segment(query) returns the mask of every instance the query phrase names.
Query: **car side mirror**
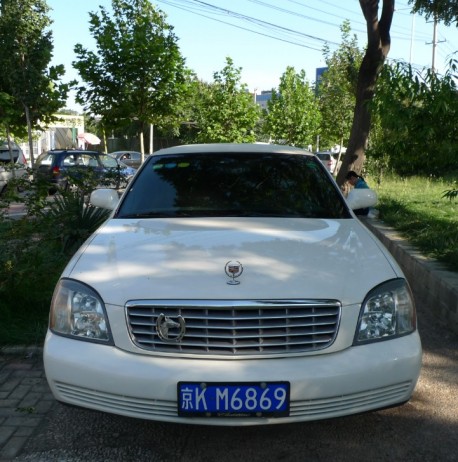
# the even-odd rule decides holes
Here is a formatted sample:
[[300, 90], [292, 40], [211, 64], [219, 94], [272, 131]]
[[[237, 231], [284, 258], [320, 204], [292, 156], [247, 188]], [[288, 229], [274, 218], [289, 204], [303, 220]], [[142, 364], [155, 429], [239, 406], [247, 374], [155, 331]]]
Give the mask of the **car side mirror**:
[[377, 203], [377, 195], [375, 191], [371, 189], [365, 189], [352, 189], [349, 193], [346, 199], [347, 203], [352, 210], [371, 207], [375, 206]]
[[94, 206], [110, 210], [114, 210], [119, 202], [119, 195], [115, 190], [111, 189], [96, 189], [91, 193], [90, 198], [90, 204]]

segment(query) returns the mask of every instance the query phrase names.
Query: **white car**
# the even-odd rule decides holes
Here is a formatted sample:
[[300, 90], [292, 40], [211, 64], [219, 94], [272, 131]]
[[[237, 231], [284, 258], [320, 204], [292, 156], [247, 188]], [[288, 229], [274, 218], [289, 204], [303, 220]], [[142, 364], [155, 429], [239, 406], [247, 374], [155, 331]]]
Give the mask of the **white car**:
[[26, 177], [28, 175], [27, 170], [27, 161], [20, 147], [14, 142], [11, 143], [11, 150], [7, 142], [0, 142], [0, 194], [4, 192], [8, 183], [14, 178]]
[[371, 189], [352, 190], [347, 200], [314, 154], [294, 147], [250, 144], [185, 145], [161, 150], [146, 160], [120, 199], [114, 190], [95, 190], [90, 198], [93, 205], [112, 209], [112, 215], [73, 257], [59, 280], [53, 297], [44, 354], [46, 377], [57, 401], [136, 418], [191, 424], [240, 426], [299, 422], [343, 416], [403, 404], [411, 398], [419, 375], [422, 353], [414, 304], [407, 280], [390, 254], [350, 210], [374, 205], [377, 197]]
[[317, 152], [316, 155], [325, 166], [332, 175], [334, 173], [336, 169], [337, 161], [334, 156], [333, 153], [329, 152]]

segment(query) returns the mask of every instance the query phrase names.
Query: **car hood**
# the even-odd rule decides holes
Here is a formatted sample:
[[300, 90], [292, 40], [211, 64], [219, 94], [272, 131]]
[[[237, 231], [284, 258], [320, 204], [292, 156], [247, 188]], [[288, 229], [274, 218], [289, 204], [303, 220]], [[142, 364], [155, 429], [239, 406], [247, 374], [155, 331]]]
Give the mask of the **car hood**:
[[[357, 219], [338, 220], [266, 218], [178, 218], [134, 220], [124, 219], [111, 219], [97, 231], [77, 253], [67, 267], [64, 276], [83, 281], [98, 291], [106, 303], [123, 306], [127, 300], [154, 299], [336, 299], [345, 304], [360, 303], [370, 289], [382, 282], [400, 276], [397, 265], [384, 248]], [[240, 262], [244, 271], [237, 279], [238, 284], [228, 284], [231, 280], [224, 270], [228, 261]]]

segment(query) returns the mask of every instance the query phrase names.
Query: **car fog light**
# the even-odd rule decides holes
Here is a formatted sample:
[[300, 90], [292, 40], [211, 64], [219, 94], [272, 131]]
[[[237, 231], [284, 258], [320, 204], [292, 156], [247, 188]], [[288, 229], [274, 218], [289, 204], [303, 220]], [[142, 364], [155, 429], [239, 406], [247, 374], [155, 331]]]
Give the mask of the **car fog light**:
[[397, 279], [385, 283], [378, 286], [369, 292], [362, 306], [355, 339], [355, 343], [365, 343], [373, 341], [388, 339], [399, 336], [408, 334], [414, 331], [416, 327], [416, 316], [414, 302], [409, 288], [405, 280], [401, 279]]
[[97, 341], [110, 342], [111, 340], [107, 318], [103, 302], [100, 297], [93, 289], [79, 282], [67, 279], [62, 279], [56, 287], [51, 306], [50, 327], [53, 332], [63, 335], [86, 340]]

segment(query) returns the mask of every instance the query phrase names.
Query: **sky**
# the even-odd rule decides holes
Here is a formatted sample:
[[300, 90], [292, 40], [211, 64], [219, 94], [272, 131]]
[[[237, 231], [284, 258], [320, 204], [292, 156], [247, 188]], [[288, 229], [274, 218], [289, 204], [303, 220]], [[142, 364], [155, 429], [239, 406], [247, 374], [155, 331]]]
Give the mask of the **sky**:
[[[303, 69], [309, 82], [315, 81], [316, 69], [325, 66], [322, 47], [327, 43], [332, 52], [341, 42], [341, 26], [344, 20], [349, 20], [352, 32], [357, 35], [359, 47], [363, 48], [366, 44], [366, 25], [358, 0], [242, 0], [151, 0], [155, 5], [167, 15], [167, 23], [173, 26], [182, 55], [186, 60], [187, 67], [195, 71], [199, 78], [206, 81], [212, 81], [214, 73], [223, 70], [228, 56], [232, 59], [236, 67], [241, 69], [241, 80], [251, 92], [259, 93], [278, 87], [282, 75], [288, 66], [294, 67], [297, 72]], [[75, 56], [73, 49], [77, 42], [89, 49], [95, 49], [95, 43], [89, 31], [89, 12], [98, 12], [101, 5], [110, 10], [111, 0], [80, 0], [70, 7], [68, 0], [47, 0], [53, 25], [54, 53], [52, 64], [64, 64], [66, 70], [65, 81], [80, 78], [72, 66]], [[403, 60], [420, 69], [433, 66], [433, 48], [434, 24], [425, 20], [423, 16], [410, 14], [409, 0], [397, 1], [391, 29], [391, 47], [388, 60]], [[436, 41], [434, 65], [439, 72], [444, 72], [448, 61], [458, 49], [458, 28], [438, 24], [436, 31]], [[67, 108], [82, 110], [74, 101], [74, 95], [70, 95]]]

